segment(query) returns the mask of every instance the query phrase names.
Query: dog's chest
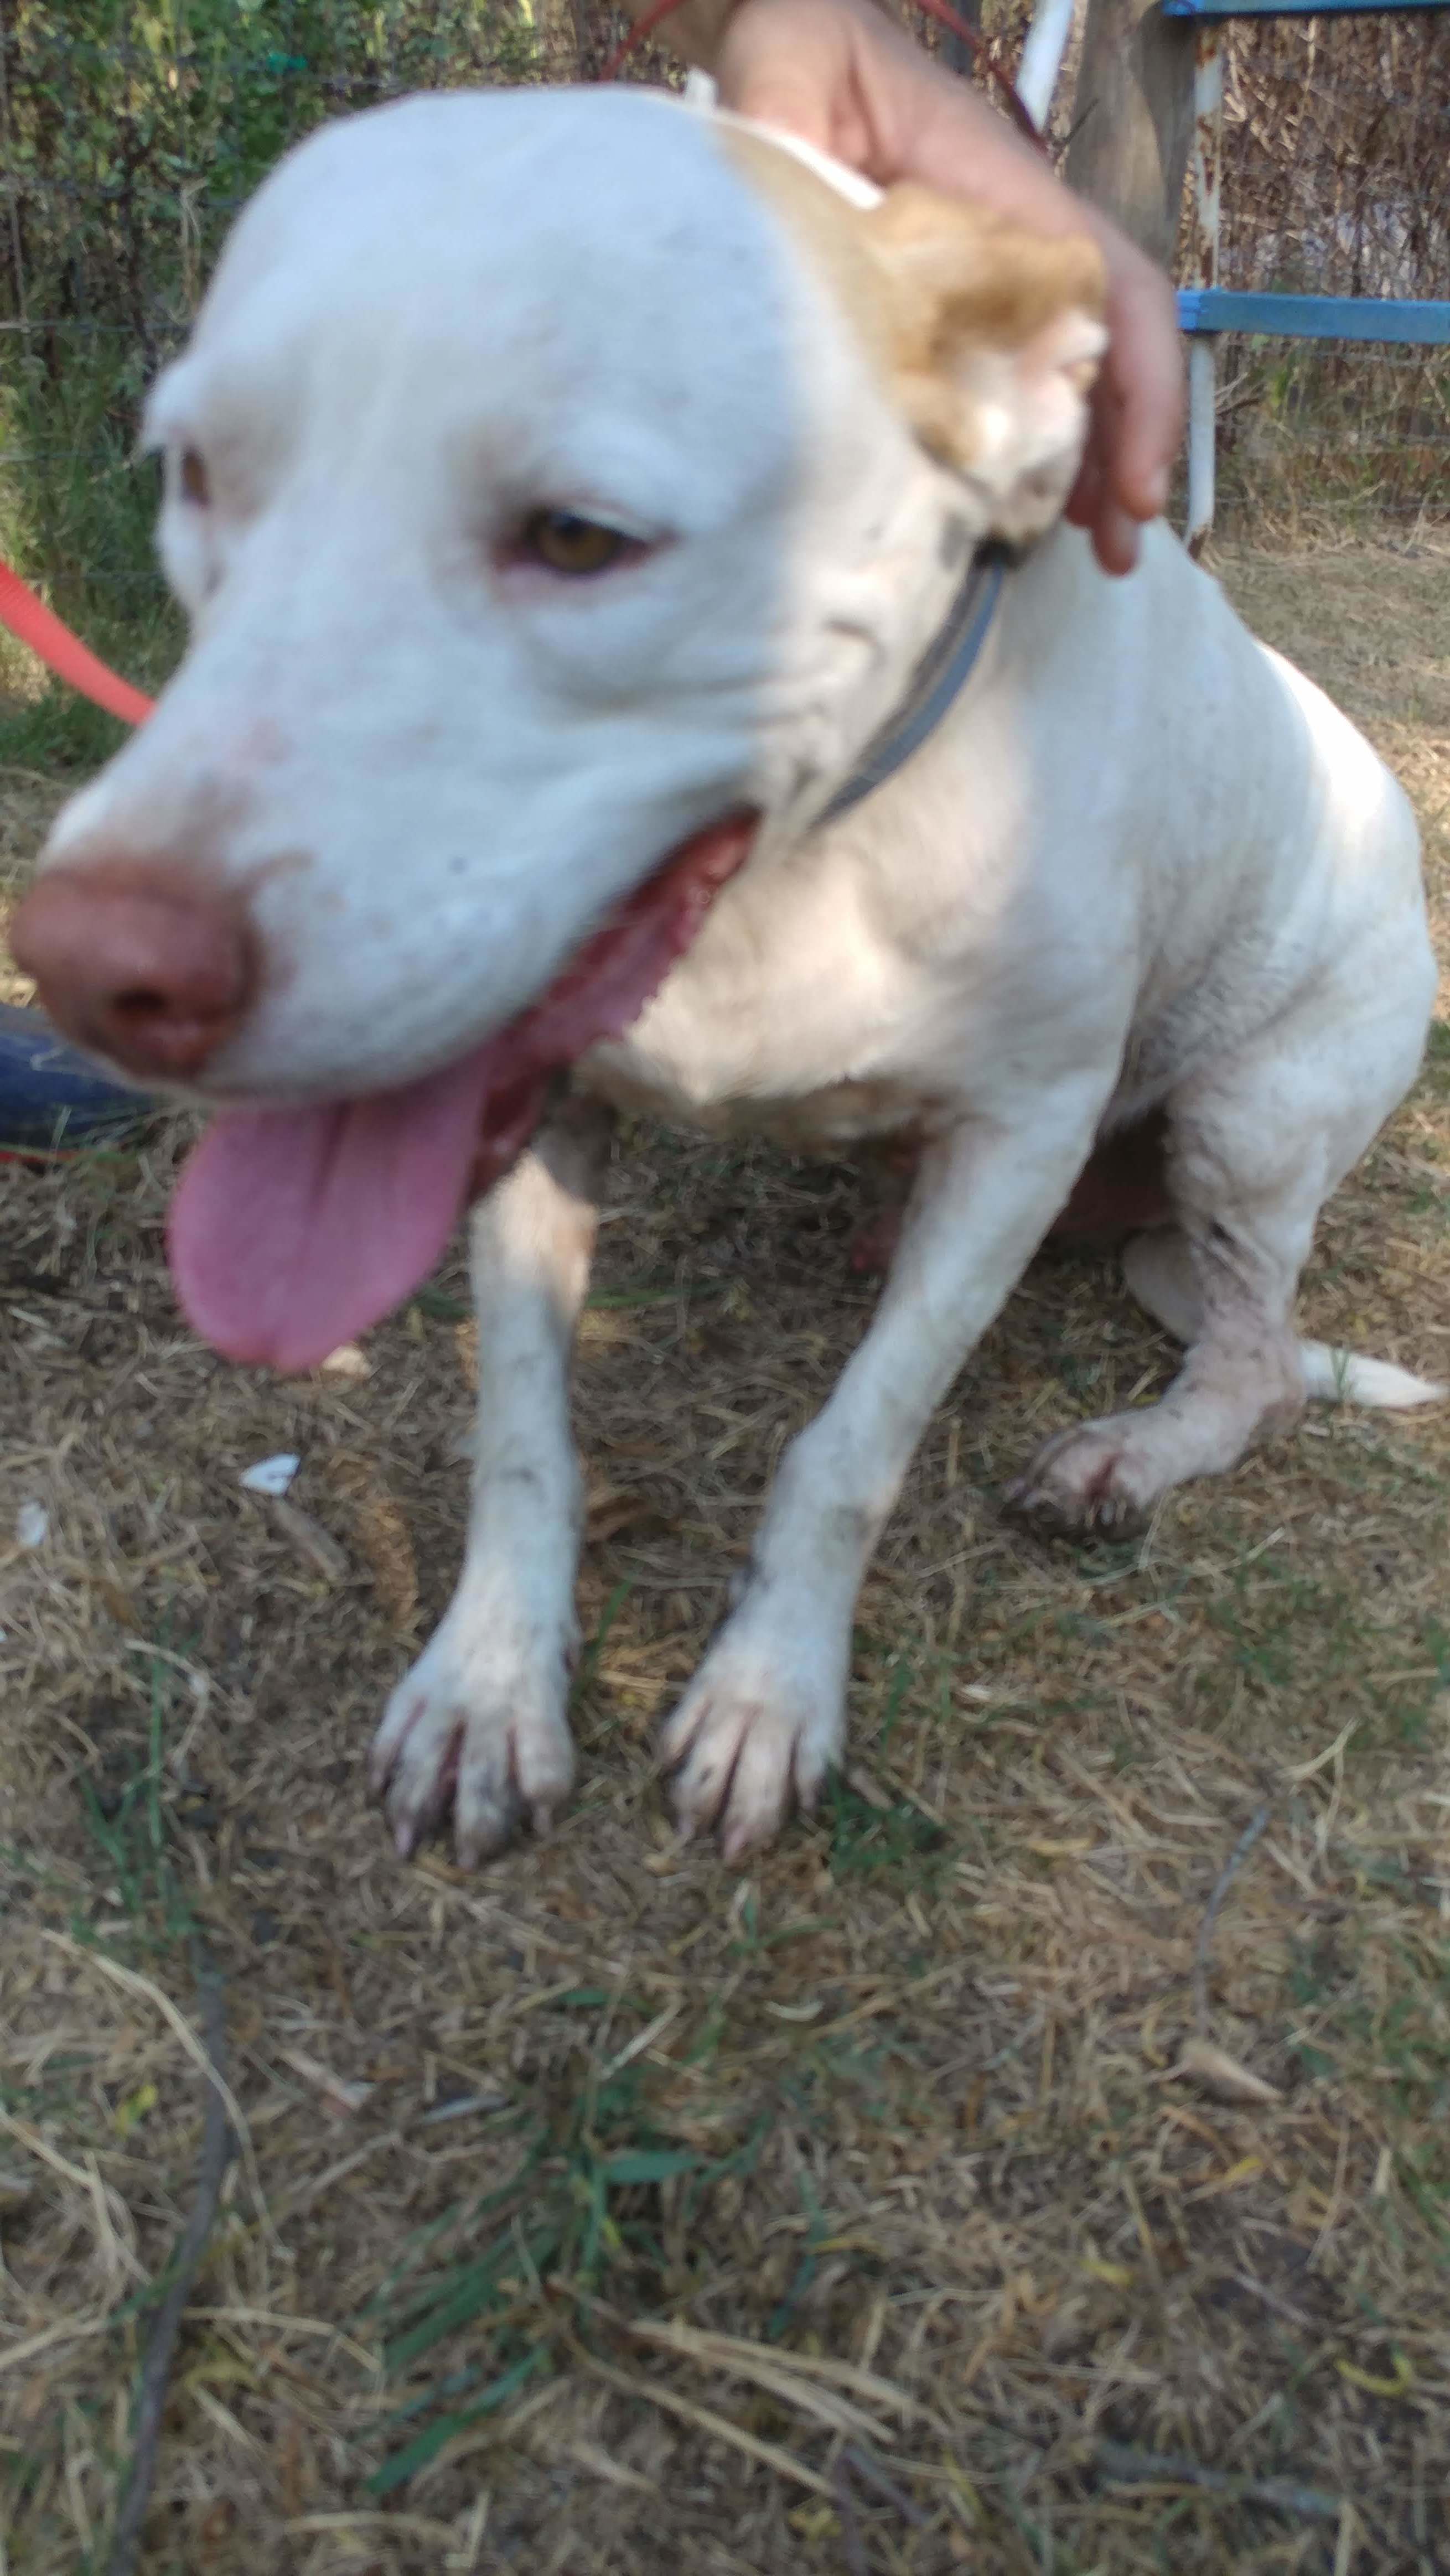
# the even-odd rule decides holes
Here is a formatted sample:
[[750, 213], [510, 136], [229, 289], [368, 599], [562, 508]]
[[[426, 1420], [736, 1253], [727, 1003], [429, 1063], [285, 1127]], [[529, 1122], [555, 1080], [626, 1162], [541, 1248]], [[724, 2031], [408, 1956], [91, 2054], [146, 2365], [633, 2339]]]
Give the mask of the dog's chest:
[[619, 1046], [593, 1051], [575, 1070], [579, 1084], [620, 1110], [641, 1111], [719, 1138], [764, 1135], [791, 1152], [830, 1154], [879, 1139], [900, 1138], [921, 1144], [953, 1122], [949, 1100], [915, 1083], [881, 1080], [842, 1081], [797, 1097], [727, 1088], [720, 1096], [703, 1096], [698, 1089], [688, 1089], [640, 1052]]
[[577, 1067], [579, 1081], [618, 1107], [640, 1110], [717, 1135], [768, 1134], [790, 1149], [833, 1151], [859, 1141], [908, 1133], [922, 1139], [949, 1122], [952, 1103], [960, 1104], [964, 1028], [960, 997], [917, 945], [884, 929], [862, 882], [847, 865], [733, 886], [717, 905], [699, 938], [625, 1037], [589, 1052]]

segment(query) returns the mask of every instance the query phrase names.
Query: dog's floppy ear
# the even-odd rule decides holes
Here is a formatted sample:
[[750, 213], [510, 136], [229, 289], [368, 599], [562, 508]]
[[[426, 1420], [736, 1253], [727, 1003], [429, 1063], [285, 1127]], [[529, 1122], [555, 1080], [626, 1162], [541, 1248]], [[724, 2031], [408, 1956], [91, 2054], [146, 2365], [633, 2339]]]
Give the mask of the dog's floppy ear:
[[974, 486], [988, 504], [990, 531], [1015, 542], [1041, 534], [1060, 513], [1075, 479], [1087, 426], [1087, 399], [1107, 337], [1101, 321], [1106, 280], [1097, 247], [1082, 235], [1042, 238], [914, 183], [903, 183], [860, 219], [886, 290], [895, 388], [916, 434], [929, 453]]

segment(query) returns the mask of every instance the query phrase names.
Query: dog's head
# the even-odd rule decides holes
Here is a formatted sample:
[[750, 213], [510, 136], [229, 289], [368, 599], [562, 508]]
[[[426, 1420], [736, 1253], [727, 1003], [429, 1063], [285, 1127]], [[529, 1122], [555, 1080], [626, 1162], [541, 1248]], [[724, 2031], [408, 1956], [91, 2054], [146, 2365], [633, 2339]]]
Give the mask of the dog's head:
[[[758, 832], [763, 862], [822, 806], [897, 698], [983, 536], [1033, 537], [1058, 515], [1076, 469], [1101, 331], [1098, 259], [1083, 240], [1039, 241], [914, 187], [861, 203], [757, 131], [636, 92], [525, 92], [418, 99], [325, 130], [286, 160], [239, 221], [186, 352], [155, 388], [147, 428], [165, 458], [160, 553], [192, 623], [189, 650], [150, 722], [60, 817], [16, 938], [57, 1018], [130, 1073], [266, 1119], [226, 1116], [177, 1248], [194, 1314], [230, 1350], [298, 1365], [388, 1304], [437, 1253], [485, 1140], [484, 1178], [526, 1132], [547, 1069], [629, 1024]], [[307, 1266], [358, 1282], [350, 1300], [297, 1285]], [[368, 1227], [390, 1234], [393, 1264], [370, 1260]]]

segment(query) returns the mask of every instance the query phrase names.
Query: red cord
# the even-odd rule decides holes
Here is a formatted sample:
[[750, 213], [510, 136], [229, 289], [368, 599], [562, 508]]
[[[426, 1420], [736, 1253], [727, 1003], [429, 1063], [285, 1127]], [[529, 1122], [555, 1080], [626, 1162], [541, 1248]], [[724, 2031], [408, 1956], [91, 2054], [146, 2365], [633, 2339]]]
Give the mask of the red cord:
[[634, 23], [628, 34], [613, 48], [598, 76], [599, 80], [606, 83], [612, 81], [624, 63], [667, 17], [683, 4], [683, 0], [653, 0], [653, 4]]
[[138, 726], [152, 711], [153, 701], [115, 674], [87, 648], [17, 575], [9, 565], [0, 560], [0, 621], [68, 684], [123, 721]]

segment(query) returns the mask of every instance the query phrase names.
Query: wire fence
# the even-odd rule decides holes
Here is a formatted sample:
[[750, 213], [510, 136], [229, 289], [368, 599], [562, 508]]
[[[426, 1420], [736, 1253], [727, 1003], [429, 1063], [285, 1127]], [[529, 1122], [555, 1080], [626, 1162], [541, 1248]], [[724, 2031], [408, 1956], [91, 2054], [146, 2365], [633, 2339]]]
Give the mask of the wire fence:
[[[1441, 300], [1450, 281], [1450, 14], [1417, 10], [1399, 16], [1233, 21], [1226, 45], [1223, 196], [1219, 284], [1234, 290]], [[1445, 515], [1450, 496], [1450, 352], [1435, 349], [1231, 339], [1223, 347], [1219, 407], [1221, 468], [1225, 500], [1241, 514], [1405, 520]]]
[[[628, 24], [621, 12], [579, 0], [0, 0], [0, 550], [46, 582], [54, 601], [146, 680], [165, 667], [176, 641], [150, 559], [153, 482], [131, 453], [143, 387], [182, 336], [230, 219], [281, 150], [321, 121], [417, 88], [593, 78]], [[1222, 283], [1231, 286], [1430, 297], [1450, 275], [1450, 17], [1417, 10], [1410, 17], [1236, 25], [1228, 50]], [[1234, 341], [1222, 374], [1223, 490], [1230, 511], [1405, 518], [1445, 509], [1450, 455], [1450, 365], [1444, 353]], [[1028, 0], [986, 0], [985, 27], [1005, 62], [1016, 62]], [[644, 50], [626, 76], [672, 78], [663, 56]], [[1070, 95], [1054, 123], [1059, 145], [1071, 127]]]

